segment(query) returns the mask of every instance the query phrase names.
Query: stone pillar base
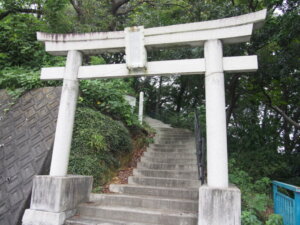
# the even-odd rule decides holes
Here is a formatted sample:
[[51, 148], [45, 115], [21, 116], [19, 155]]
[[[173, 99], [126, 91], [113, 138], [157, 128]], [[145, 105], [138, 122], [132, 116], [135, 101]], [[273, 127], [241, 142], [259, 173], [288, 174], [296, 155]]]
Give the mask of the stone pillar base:
[[82, 202], [88, 201], [90, 193], [92, 188], [92, 184], [93, 178], [89, 176], [83, 176], [71, 175], [69, 176], [60, 177], [52, 176], [36, 176], [33, 181], [33, 186], [31, 200], [31, 204], [30, 209], [27, 209], [24, 214], [22, 220], [22, 225], [63, 225], [66, 219], [75, 215], [77, 206]]
[[226, 188], [213, 188], [205, 185], [200, 187], [199, 192], [199, 210], [198, 225], [241, 225], [241, 195], [240, 191], [237, 187], [233, 186]]
[[63, 212], [58, 213], [42, 211], [37, 210], [27, 209], [24, 214], [23, 218], [22, 219], [22, 224], [25, 225], [38, 225], [36, 224], [43, 225], [63, 225], [66, 219], [71, 217], [75, 215], [76, 214], [76, 210], [75, 209]]

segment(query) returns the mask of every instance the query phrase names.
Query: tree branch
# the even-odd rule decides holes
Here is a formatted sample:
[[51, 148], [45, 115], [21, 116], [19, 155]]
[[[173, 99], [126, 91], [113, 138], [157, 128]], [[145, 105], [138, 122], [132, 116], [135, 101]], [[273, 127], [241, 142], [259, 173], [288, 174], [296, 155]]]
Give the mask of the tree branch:
[[120, 16], [125, 15], [135, 10], [136, 8], [145, 3], [154, 7], [159, 5], [161, 7], [165, 6], [166, 7], [175, 6], [187, 9], [188, 7], [181, 5], [173, 3], [165, 3], [161, 4], [154, 2], [156, 1], [148, 0], [142, 0], [140, 1], [134, 5], [133, 5], [127, 9], [121, 12], [119, 12], [117, 11], [115, 15]]
[[8, 15], [12, 13], [12, 11], [7, 11], [0, 13], [0, 20], [1, 20], [8, 16]]
[[77, 14], [79, 20], [82, 21], [83, 21], [83, 15], [84, 17], [83, 12], [84, 11], [82, 11], [80, 2], [77, 0], [70, 0], [70, 2]]
[[16, 8], [18, 9], [8, 10], [1, 13], [0, 14], [0, 20], [4, 19], [6, 17], [11, 14], [22, 13], [35, 14], [39, 14], [39, 15], [43, 14], [43, 11], [39, 9], [28, 9]]
[[227, 107], [226, 116], [226, 121], [228, 127], [228, 125], [234, 108], [235, 108], [237, 100], [238, 100], [239, 96], [237, 95], [236, 94], [236, 90], [237, 88], [240, 75], [236, 75], [233, 79], [231, 84], [229, 88], [230, 91], [231, 89], [230, 103], [228, 109]]
[[116, 12], [116, 16], [120, 16], [125, 15], [133, 11], [139, 6], [146, 2], [148, 3], [148, 1], [141, 1], [136, 4], [137, 5], [132, 6], [126, 10], [125, 10], [122, 12]]
[[271, 108], [277, 112], [288, 122], [297, 128], [300, 129], [300, 124], [295, 121], [291, 118], [283, 111], [278, 107], [277, 106], [269, 105], [270, 109]]
[[113, 0], [112, 2], [112, 6], [111, 11], [113, 15], [117, 15], [117, 12], [119, 9], [121, 7], [125, 4], [129, 2], [131, 0]]
[[296, 127], [298, 129], [300, 129], [300, 124], [295, 121], [290, 117], [282, 110], [277, 106], [274, 106], [272, 103], [271, 97], [267, 94], [265, 90], [262, 87], [263, 93], [267, 99], [267, 105], [272, 109], [278, 113], [288, 122], [292, 125]]

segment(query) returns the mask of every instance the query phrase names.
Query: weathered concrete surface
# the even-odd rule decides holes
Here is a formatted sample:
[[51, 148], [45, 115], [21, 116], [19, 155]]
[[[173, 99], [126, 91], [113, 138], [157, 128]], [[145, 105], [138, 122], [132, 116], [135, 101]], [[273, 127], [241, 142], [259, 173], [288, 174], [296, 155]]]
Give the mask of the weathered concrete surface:
[[70, 217], [75, 215], [78, 204], [89, 200], [89, 195], [91, 191], [93, 178], [90, 176], [86, 176], [70, 175], [65, 177], [45, 176], [37, 176], [34, 178], [33, 185], [31, 201], [31, 207], [25, 211], [22, 221], [24, 225], [60, 225], [64, 224], [65, 220]]
[[77, 51], [70, 51], [67, 57], [66, 66], [64, 72], [64, 76], [62, 89], [59, 109], [58, 114], [57, 122], [53, 147], [53, 152], [51, 160], [50, 173], [51, 176], [66, 176], [67, 174], [70, 152], [71, 148], [72, 138], [75, 116], [77, 102], [78, 98], [79, 88], [79, 82], [77, 78], [79, 68], [82, 64], [82, 60], [83, 56], [81, 52]]
[[39, 210], [58, 213], [68, 210], [75, 209], [79, 203], [88, 201], [90, 193], [92, 189], [92, 184], [93, 178], [90, 176], [69, 175], [65, 177], [41, 176], [37, 176], [34, 178], [33, 185], [30, 209], [35, 210]]
[[228, 164], [227, 141], [226, 111], [225, 104], [225, 87], [224, 80], [223, 57], [223, 51], [222, 42], [219, 40], [210, 40], [205, 42], [204, 51], [206, 65], [205, 84], [205, 94], [206, 98], [205, 102], [206, 112], [206, 123], [207, 167], [207, 182], [208, 186], [218, 188], [227, 188], [229, 184], [228, 177]]
[[70, 217], [75, 215], [76, 211], [75, 209], [64, 212], [57, 213], [41, 211], [35, 210], [27, 209], [24, 214], [22, 224], [25, 225], [63, 225], [65, 220]]
[[0, 90], [0, 184], [0, 225], [13, 225], [20, 224], [24, 209], [29, 206], [31, 188], [33, 176], [39, 174], [47, 174], [49, 170], [51, 153], [53, 142], [61, 89], [60, 87], [49, 87], [32, 90], [26, 93], [23, 96], [16, 100], [11, 99], [5, 90]]
[[200, 187], [199, 192], [199, 208], [198, 225], [240, 225], [241, 221], [240, 217], [241, 215], [241, 195], [240, 191], [237, 187], [233, 186], [226, 188], [212, 188], [205, 185]]
[[[249, 30], [252, 33], [252, 27], [255, 29], [260, 27], [266, 16], [267, 11], [265, 9], [260, 11], [235, 17], [199, 22], [151, 28], [144, 29], [144, 38], [145, 46], [150, 48], [154, 47], [186, 45], [190, 44], [194, 46], [203, 45], [203, 41], [211, 39], [219, 39], [226, 43], [236, 43], [249, 41], [251, 33], [244, 32]], [[66, 55], [68, 51], [76, 49], [81, 51], [85, 54], [93, 54], [102, 53], [106, 51], [122, 51], [125, 47], [125, 31], [116, 31], [114, 32], [105, 32], [76, 34], [50, 34], [38, 32], [37, 35], [37, 40], [45, 42], [47, 52], [54, 55]]]

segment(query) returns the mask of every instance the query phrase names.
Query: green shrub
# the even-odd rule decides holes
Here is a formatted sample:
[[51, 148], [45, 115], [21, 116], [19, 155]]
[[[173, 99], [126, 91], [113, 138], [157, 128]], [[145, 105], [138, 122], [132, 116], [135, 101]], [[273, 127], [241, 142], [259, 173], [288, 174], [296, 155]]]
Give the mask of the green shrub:
[[283, 225], [283, 219], [281, 215], [275, 214], [271, 214], [266, 222], [266, 225]]
[[246, 218], [253, 219], [252, 215], [254, 215], [257, 220], [266, 221], [266, 212], [268, 208], [272, 206], [272, 201], [270, 196], [271, 186], [271, 181], [269, 178], [265, 177], [255, 181], [253, 177], [252, 177], [246, 172], [238, 168], [234, 159], [231, 159], [229, 163], [230, 172], [229, 176], [230, 182], [238, 186], [241, 191], [242, 201], [242, 209], [245, 212]]
[[262, 225], [262, 222], [260, 222], [254, 213], [250, 211], [243, 211], [242, 213], [241, 220], [241, 224], [244, 225]]
[[129, 83], [124, 81], [120, 79], [116, 79], [112, 80], [82, 80], [80, 83], [80, 88], [81, 92], [80, 103], [83, 106], [87, 106], [95, 108], [105, 114], [110, 116], [115, 119], [124, 122], [127, 126], [138, 125], [137, 115], [132, 113], [132, 109], [129, 105], [125, 100], [123, 96], [131, 92], [129, 85]]
[[122, 155], [130, 152], [132, 149], [131, 139], [128, 131], [121, 122], [115, 121], [109, 117], [102, 114], [101, 113], [89, 108], [78, 107], [75, 118], [75, 122], [69, 168], [69, 173], [73, 174], [90, 175], [94, 176], [94, 186], [97, 186], [105, 184], [111, 176], [113, 171], [120, 166], [119, 160]]
[[205, 109], [204, 105], [199, 107], [187, 109], [185, 111], [177, 112], [174, 111], [169, 109], [161, 109], [159, 113], [160, 114], [153, 115], [151, 116], [162, 121], [165, 123], [170, 124], [172, 127], [185, 128], [192, 130], [194, 130], [195, 114], [195, 109], [198, 111], [199, 121], [203, 135], [205, 134]]
[[7, 89], [14, 90], [20, 88], [24, 91], [47, 86], [56, 86], [61, 85], [61, 82], [55, 81], [42, 81], [40, 78], [40, 71], [22, 67], [9, 67], [11, 68], [7, 68], [0, 70], [0, 89]]

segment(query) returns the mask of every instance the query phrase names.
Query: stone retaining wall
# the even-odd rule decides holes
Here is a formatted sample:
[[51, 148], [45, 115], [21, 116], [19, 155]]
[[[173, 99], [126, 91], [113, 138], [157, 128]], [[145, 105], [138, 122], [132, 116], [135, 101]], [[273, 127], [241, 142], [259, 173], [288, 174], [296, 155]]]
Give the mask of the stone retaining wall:
[[48, 87], [33, 90], [23, 95], [20, 99], [14, 100], [9, 96], [5, 90], [0, 90], [0, 225], [15, 225], [20, 224], [25, 208], [29, 208], [30, 195], [32, 187], [32, 180], [35, 175], [43, 175], [49, 173], [51, 155], [60, 98], [61, 87]]

